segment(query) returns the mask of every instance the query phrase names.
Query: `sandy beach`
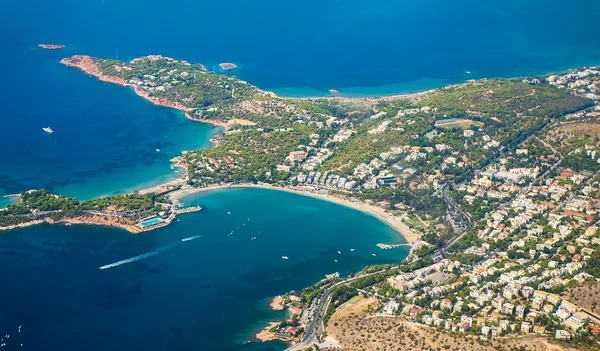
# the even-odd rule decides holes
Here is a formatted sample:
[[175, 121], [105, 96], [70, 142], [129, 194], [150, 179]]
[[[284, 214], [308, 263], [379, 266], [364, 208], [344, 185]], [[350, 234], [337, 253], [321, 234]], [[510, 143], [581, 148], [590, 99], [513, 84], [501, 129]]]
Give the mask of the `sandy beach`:
[[279, 191], [284, 191], [310, 197], [316, 198], [349, 207], [374, 216], [391, 226], [394, 229], [410, 244], [414, 244], [420, 240], [420, 235], [414, 232], [404, 223], [400, 217], [394, 216], [382, 208], [359, 201], [353, 201], [350, 199], [333, 195], [302, 190], [298, 188], [282, 187], [263, 184], [258, 184], [245, 183], [241, 184], [236, 184], [218, 185], [201, 188], [190, 188], [179, 190], [169, 193], [172, 200], [179, 200], [184, 197], [196, 193], [231, 188], [254, 188], [267, 189]]
[[[184, 196], [194, 193], [234, 187], [259, 188], [290, 192], [301, 195], [312, 197], [346, 206], [374, 216], [388, 224], [398, 232], [410, 245], [420, 240], [420, 235], [414, 232], [398, 217], [379, 207], [359, 201], [353, 201], [349, 197], [335, 196], [328, 193], [308, 191], [301, 188], [281, 187], [269, 185], [245, 183], [247, 184], [223, 185], [211, 186], [203, 188], [190, 188], [171, 192], [169, 195], [173, 200], [177, 200]], [[241, 119], [234, 119], [228, 122], [223, 121], [198, 119], [189, 114], [190, 108], [179, 103], [152, 96], [146, 91], [135, 88], [136, 94], [154, 104], [179, 110], [184, 111], [187, 119], [220, 126], [226, 129], [236, 124], [243, 125], [254, 125], [254, 122]], [[90, 56], [82, 55], [76, 55], [59, 61], [64, 65], [77, 68], [103, 81], [121, 85], [128, 85], [122, 78], [104, 75], [98, 66]], [[382, 99], [420, 99], [436, 89], [414, 94], [395, 95], [375, 98], [358, 98], [328, 97], [334, 99], [343, 99], [366, 103], [372, 102]], [[169, 187], [182, 185], [186, 181], [182, 178], [150, 189], [143, 190], [139, 193], [160, 192], [167, 191]], [[259, 90], [260, 93], [280, 98], [273, 93]], [[299, 100], [308, 98], [295, 98]], [[144, 59], [144, 57], [132, 61]]]
[[269, 306], [271, 310], [283, 310], [284, 308], [283, 304], [282, 306], [283, 299], [281, 296], [277, 296], [273, 298], [272, 298], [269, 303]]

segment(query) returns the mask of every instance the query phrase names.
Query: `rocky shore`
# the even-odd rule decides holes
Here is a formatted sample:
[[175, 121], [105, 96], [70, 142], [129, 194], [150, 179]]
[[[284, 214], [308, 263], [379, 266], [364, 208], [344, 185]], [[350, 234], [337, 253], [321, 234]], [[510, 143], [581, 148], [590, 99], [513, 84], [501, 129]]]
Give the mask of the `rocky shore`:
[[237, 68], [237, 65], [236, 65], [232, 63], [220, 63], [219, 66], [222, 70], [229, 70]]
[[38, 47], [49, 50], [57, 50], [65, 48], [65, 46], [64, 45], [54, 44], [39, 44]]
[[5, 231], [33, 226], [45, 223], [52, 224], [62, 224], [69, 225], [78, 224], [100, 226], [105, 226], [124, 229], [132, 233], [140, 232], [134, 229], [135, 228], [134, 223], [123, 218], [109, 216], [91, 215], [86, 216], [82, 216], [66, 218], [56, 221], [50, 218], [38, 219], [14, 225], [0, 227], [0, 231]]
[[[127, 86], [127, 82], [122, 78], [103, 74], [96, 62], [89, 56], [85, 55], [75, 55], [70, 57], [62, 59], [60, 63], [68, 67], [72, 67], [77, 68], [84, 72], [97, 78], [102, 81], [120, 85]], [[162, 97], [151, 96], [149, 92], [143, 89], [134, 86], [134, 92], [139, 96], [145, 99], [155, 105], [171, 108], [186, 112], [190, 111], [191, 109], [178, 102], [174, 102]]]

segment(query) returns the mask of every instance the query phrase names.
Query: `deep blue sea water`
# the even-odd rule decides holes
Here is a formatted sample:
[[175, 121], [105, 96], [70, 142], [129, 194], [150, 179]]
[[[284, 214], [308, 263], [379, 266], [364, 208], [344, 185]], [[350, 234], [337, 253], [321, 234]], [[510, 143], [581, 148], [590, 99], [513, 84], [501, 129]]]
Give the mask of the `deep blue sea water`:
[[[343, 274], [356, 271], [369, 264], [400, 261], [406, 254], [405, 248], [382, 250], [376, 247], [377, 242], [395, 243], [404, 242], [393, 229], [373, 217], [342, 206], [302, 196], [271, 190], [249, 189], [233, 189], [193, 195], [183, 200], [187, 204], [204, 206], [203, 212], [185, 215], [168, 227], [134, 236], [120, 230], [81, 226], [40, 226], [0, 234], [0, 276], [3, 282], [0, 292], [0, 335], [11, 334], [7, 349], [76, 351], [139, 350], [282, 350], [281, 343], [243, 344], [269, 320], [281, 318], [285, 313], [267, 310], [268, 298], [292, 289], [300, 289], [317, 281], [326, 274], [338, 271]], [[178, 242], [175, 246], [154, 256], [101, 271], [98, 267], [159, 249]], [[197, 235], [202, 238], [184, 242], [179, 240]]]
[[[0, 121], [0, 191], [11, 193], [42, 186], [83, 198], [125, 191], [172, 177], [166, 161], [183, 149], [203, 146], [213, 130], [209, 127], [184, 121], [179, 114], [146, 104], [124, 88], [98, 82], [58, 63], [62, 57], [78, 53], [128, 60], [143, 55], [159, 53], [216, 67], [219, 62], [235, 62], [240, 68], [230, 72], [260, 87], [291, 96], [322, 95], [333, 87], [350, 96], [364, 95], [368, 96], [416, 91], [473, 78], [545, 73], [600, 62], [600, 49], [592, 26], [600, 18], [600, 2], [593, 0], [568, 1], [466, 0], [401, 0], [397, 1], [309, 0], [300, 3], [275, 0], [167, 0], [5, 0], [0, 3], [0, 74], [3, 78]], [[37, 49], [36, 44], [42, 43], [63, 43], [68, 49], [54, 52]], [[57, 132], [48, 136], [40, 130], [49, 125]]]
[[[128, 60], [142, 55], [162, 54], [215, 67], [221, 62], [235, 62], [240, 68], [229, 72], [262, 88], [289, 96], [319, 96], [334, 88], [349, 96], [368, 96], [412, 92], [475, 78], [540, 74], [600, 63], [600, 52], [595, 27], [600, 17], [600, 2], [593, 0], [566, 1], [474, 0], [308, 0], [300, 2], [273, 0], [4, 0], [0, 2], [0, 76], [2, 80], [0, 102], [0, 195], [41, 187], [83, 199], [140, 188], [176, 177], [167, 160], [184, 150], [206, 146], [217, 128], [184, 120], [180, 113], [147, 104], [126, 88], [106, 84], [57, 64], [62, 57], [79, 54]], [[204, 212], [186, 215], [171, 226], [135, 237], [117, 230], [87, 227], [42, 226], [0, 234], [0, 333], [12, 334], [7, 349], [52, 350], [281, 350], [282, 344], [242, 344], [265, 321], [282, 316], [266, 309], [267, 297], [314, 283], [326, 273], [356, 271], [368, 264], [399, 261], [406, 254], [402, 249], [376, 252], [375, 243], [399, 240], [391, 229], [372, 217], [328, 203], [289, 194], [255, 190], [233, 190], [196, 195], [188, 202], [206, 207]], [[146, 259], [103, 271], [96, 267], [157, 250], [192, 235], [204, 235]], [[35, 47], [41, 42], [67, 45], [63, 51], [47, 51]], [[50, 126], [56, 133], [47, 135], [40, 128]]]

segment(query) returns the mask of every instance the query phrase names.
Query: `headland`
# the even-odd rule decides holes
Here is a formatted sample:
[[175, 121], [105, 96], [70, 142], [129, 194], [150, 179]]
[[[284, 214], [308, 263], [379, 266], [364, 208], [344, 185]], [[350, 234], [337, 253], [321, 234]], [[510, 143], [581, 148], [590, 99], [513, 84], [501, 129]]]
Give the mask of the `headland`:
[[[182, 111], [189, 120], [222, 126], [226, 131], [212, 139], [213, 148], [190, 151], [175, 159], [175, 166], [185, 169], [181, 179], [131, 195], [128, 201], [138, 202], [138, 196], [144, 196], [145, 212], [163, 213], [162, 226], [170, 222], [179, 194], [230, 187], [261, 187], [292, 192], [348, 206], [373, 215], [392, 226], [413, 245], [424, 234], [428, 234], [430, 245], [453, 227], [445, 219], [445, 200], [439, 196], [439, 189], [446, 183], [455, 181], [486, 160], [484, 149], [495, 148], [510, 142], [514, 136], [514, 130], [503, 130], [494, 120], [508, 106], [517, 110], [516, 115], [556, 99], [564, 99], [566, 109], [579, 109], [589, 106], [589, 101], [537, 82], [505, 79], [473, 81], [421, 93], [377, 98], [281, 98], [238, 79], [209, 71], [202, 65], [158, 55], [143, 56], [127, 62], [77, 55], [60, 60], [61, 64], [78, 69], [102, 81], [132, 88], [136, 94], [153, 104]], [[466, 116], [479, 128], [474, 139], [483, 138], [484, 142], [469, 146], [458, 142], [464, 138], [461, 131], [451, 131], [438, 122], [452, 110], [454, 115]], [[119, 226], [130, 230], [145, 221], [135, 210], [133, 223], [126, 213], [117, 212], [118, 220], [106, 221], [91, 217], [72, 216], [71, 222]], [[535, 114], [528, 122], [507, 116], [502, 119], [522, 129], [535, 128], [543, 119], [542, 114]], [[457, 142], [439, 142], [433, 138], [440, 133], [456, 138]], [[465, 101], [464, 106], [448, 105], [457, 98]], [[30, 223], [40, 220], [39, 216], [28, 213]], [[22, 225], [26, 218], [21, 216], [17, 223], [6, 222], [10, 225]], [[187, 189], [163, 196], [167, 193], [183, 187]], [[488, 133], [496, 135], [495, 140], [490, 140]], [[102, 215], [106, 214], [105, 207], [99, 210]]]

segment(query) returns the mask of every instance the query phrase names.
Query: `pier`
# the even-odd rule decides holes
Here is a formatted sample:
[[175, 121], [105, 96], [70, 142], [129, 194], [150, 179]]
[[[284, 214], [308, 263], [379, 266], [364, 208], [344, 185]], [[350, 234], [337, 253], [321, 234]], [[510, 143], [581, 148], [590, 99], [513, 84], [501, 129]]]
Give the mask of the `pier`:
[[178, 215], [179, 214], [194, 212], [198, 212], [202, 210], [202, 207], [198, 206], [194, 206], [190, 207], [187, 207], [179, 209], [175, 209], [175, 211]]
[[391, 249], [405, 246], [410, 248], [411, 244], [389, 244], [377, 243], [379, 244], [375, 245], [381, 249]]

